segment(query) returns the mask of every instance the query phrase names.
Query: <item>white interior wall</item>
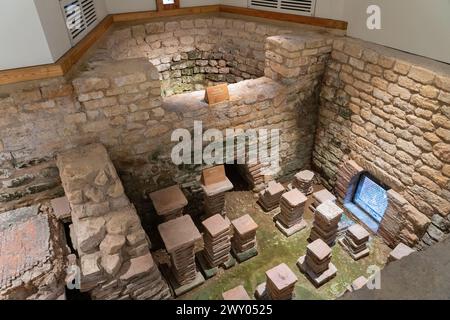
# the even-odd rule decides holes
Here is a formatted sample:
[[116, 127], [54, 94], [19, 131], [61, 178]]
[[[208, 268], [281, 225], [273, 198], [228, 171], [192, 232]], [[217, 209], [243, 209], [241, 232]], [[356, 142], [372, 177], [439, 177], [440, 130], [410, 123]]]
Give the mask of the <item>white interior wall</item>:
[[110, 14], [130, 12], [149, 11], [156, 10], [156, 2], [153, 0], [126, 0], [128, 1], [120, 0], [105, 0], [107, 12]]
[[2, 0], [0, 3], [0, 37], [1, 41], [0, 56], [0, 70], [17, 68], [27, 66], [52, 63], [53, 58], [46, 40], [43, 28], [40, 21], [34, 2], [31, 0], [28, 1], [24, 0], [19, 1], [15, 0]]
[[[348, 31], [348, 35], [354, 37], [373, 42], [408, 52], [428, 57], [437, 60], [450, 63], [450, 0], [394, 0], [345, 0], [344, 13], [344, 19], [349, 22]], [[368, 15], [366, 13], [367, 7], [372, 4], [379, 5], [381, 9], [381, 30], [369, 30], [366, 25]]]

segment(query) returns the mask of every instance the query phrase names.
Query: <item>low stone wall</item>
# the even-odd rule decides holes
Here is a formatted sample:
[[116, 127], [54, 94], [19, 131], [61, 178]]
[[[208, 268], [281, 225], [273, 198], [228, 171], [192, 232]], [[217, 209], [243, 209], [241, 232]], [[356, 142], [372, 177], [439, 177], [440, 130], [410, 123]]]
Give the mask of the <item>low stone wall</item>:
[[234, 83], [247, 79], [260, 77], [264, 74], [265, 62], [265, 42], [267, 37], [278, 34], [285, 34], [292, 33], [292, 29], [259, 22], [252, 22], [239, 19], [216, 17], [206, 17], [202, 18], [171, 18], [164, 21], [123, 27], [118, 27], [106, 41], [108, 50], [114, 60], [123, 60], [137, 58], [148, 58], [153, 65], [158, 69], [162, 83], [162, 92], [164, 96], [202, 89], [209, 83], [220, 82]]
[[[446, 218], [450, 211], [450, 137], [450, 73], [448, 66], [432, 62], [378, 46], [350, 39], [342, 39], [334, 42], [331, 58], [326, 71], [321, 92], [321, 102], [319, 122], [314, 153], [314, 162], [328, 186], [334, 186], [338, 166], [348, 158], [355, 160], [362, 168], [399, 193], [413, 207], [430, 219], [434, 217]], [[409, 243], [415, 245], [423, 234], [423, 226], [412, 224], [400, 237]], [[410, 220], [417, 220], [412, 214]]]
[[77, 250], [81, 272], [81, 292], [89, 291], [93, 299], [111, 300], [116, 299], [165, 299], [171, 297], [170, 289], [160, 273], [151, 255], [149, 241], [134, 207], [125, 195], [123, 186], [109, 157], [105, 148], [99, 144], [93, 144], [71, 150], [58, 155], [57, 164], [60, 171], [63, 186], [71, 207], [72, 222], [70, 236], [75, 249]]

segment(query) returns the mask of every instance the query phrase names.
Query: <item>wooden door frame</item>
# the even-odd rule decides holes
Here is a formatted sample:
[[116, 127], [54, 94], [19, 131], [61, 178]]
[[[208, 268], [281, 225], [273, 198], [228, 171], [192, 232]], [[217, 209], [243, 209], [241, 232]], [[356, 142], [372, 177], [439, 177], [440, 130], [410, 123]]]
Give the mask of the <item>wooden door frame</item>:
[[158, 11], [169, 10], [175, 9], [179, 9], [180, 7], [179, 0], [174, 0], [174, 4], [166, 5], [163, 4], [163, 0], [155, 0], [156, 2], [156, 7]]

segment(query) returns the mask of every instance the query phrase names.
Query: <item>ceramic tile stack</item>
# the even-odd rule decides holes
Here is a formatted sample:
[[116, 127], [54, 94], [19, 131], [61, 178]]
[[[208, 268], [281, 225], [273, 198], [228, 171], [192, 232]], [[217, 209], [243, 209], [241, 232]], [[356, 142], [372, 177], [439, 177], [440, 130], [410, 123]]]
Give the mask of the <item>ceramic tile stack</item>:
[[305, 195], [307, 196], [313, 193], [314, 172], [313, 172], [309, 170], [305, 170], [299, 172], [295, 175], [291, 185], [292, 189], [296, 188], [297, 189]]
[[280, 203], [280, 199], [282, 195], [285, 191], [285, 189], [283, 185], [275, 181], [271, 181], [268, 183], [268, 187], [260, 192], [258, 202], [265, 212], [269, 212], [279, 208]]
[[256, 298], [262, 300], [291, 300], [294, 296], [294, 291], [295, 285], [298, 279], [291, 269], [284, 263], [282, 263], [266, 272], [266, 282], [261, 284], [256, 288], [255, 295]]
[[387, 260], [388, 264], [390, 262], [397, 261], [415, 252], [415, 250], [400, 242], [390, 253]]
[[175, 218], [179, 217], [183, 215], [183, 211], [188, 202], [185, 196], [182, 191], [178, 185], [176, 185], [151, 193], [149, 196], [152, 201], [157, 214], [163, 221], [168, 221]]
[[51, 200], [51, 205], [53, 209], [53, 213], [57, 219], [64, 223], [70, 223], [71, 221], [71, 211], [70, 204], [66, 196], [61, 197], [57, 198]]
[[339, 222], [344, 211], [333, 202], [325, 202], [318, 206], [314, 216], [314, 220], [309, 239], [310, 241], [314, 241], [319, 238], [323, 240], [328, 245], [332, 247], [335, 243], [339, 226]]
[[268, 166], [268, 164], [256, 163], [254, 164], [247, 164], [239, 166], [239, 170], [242, 175], [249, 184], [254, 192], [258, 192], [262, 191], [265, 187], [267, 182], [273, 179], [269, 176], [264, 175], [264, 171]]
[[334, 203], [336, 202], [336, 197], [330, 192], [326, 189], [324, 189], [313, 193], [313, 197], [312, 195], [313, 200], [309, 208], [314, 215], [316, 209], [319, 205], [328, 201], [330, 201]]
[[297, 189], [293, 189], [290, 191], [285, 193], [281, 196], [280, 203], [280, 208], [281, 210], [279, 214], [275, 216], [276, 225], [279, 230], [286, 236], [290, 236], [300, 231], [306, 227], [306, 223], [303, 219], [303, 214], [305, 209], [305, 205], [307, 201], [307, 197], [301, 192]]
[[185, 215], [163, 223], [158, 226], [159, 232], [166, 249], [170, 256], [171, 267], [170, 269], [171, 273], [169, 279], [176, 295], [178, 296], [183, 293], [204, 282], [204, 278], [197, 270], [195, 262], [195, 256], [196, 246], [203, 238], [189, 215]]
[[335, 276], [337, 272], [337, 269], [331, 261], [332, 255], [331, 249], [322, 239], [318, 239], [307, 245], [306, 255], [300, 257], [297, 262], [297, 266], [299, 267], [301, 272], [305, 273], [310, 279], [316, 287], [318, 287], [325, 283]]
[[245, 289], [242, 285], [240, 285], [238, 286], [222, 293], [222, 296], [224, 300], [251, 300], [248, 294]]
[[369, 234], [360, 224], [355, 224], [348, 228], [343, 239], [339, 239], [339, 243], [348, 251], [350, 255], [354, 260], [358, 260], [369, 255], [369, 249], [367, 246], [369, 239]]
[[233, 254], [239, 262], [242, 262], [249, 259], [257, 254], [256, 229], [257, 231], [258, 226], [250, 216], [247, 214], [236, 219], [231, 221], [233, 227], [232, 250]]
[[204, 192], [204, 209], [206, 217], [209, 217], [216, 214], [220, 214], [225, 216], [225, 193], [233, 189], [233, 185], [226, 176], [224, 167], [225, 166], [222, 165], [202, 170], [201, 185]]
[[219, 213], [209, 218], [205, 219], [202, 223], [204, 230], [203, 241], [204, 239], [204, 249], [201, 255], [202, 260], [206, 263], [206, 268], [211, 269], [219, 266], [228, 262], [231, 258], [230, 252], [231, 248], [231, 226], [229, 221], [223, 218]]

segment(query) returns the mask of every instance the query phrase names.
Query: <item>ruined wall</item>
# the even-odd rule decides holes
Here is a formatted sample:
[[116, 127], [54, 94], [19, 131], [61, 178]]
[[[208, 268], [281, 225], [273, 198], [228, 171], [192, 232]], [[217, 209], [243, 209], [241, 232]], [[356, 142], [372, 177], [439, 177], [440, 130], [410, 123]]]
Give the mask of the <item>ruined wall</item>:
[[433, 220], [445, 220], [450, 210], [450, 79], [447, 65], [437, 64], [378, 46], [349, 39], [335, 41], [330, 61], [326, 71], [321, 92], [321, 102], [319, 122], [314, 153], [314, 164], [320, 171], [325, 182], [330, 186], [334, 186], [336, 179], [336, 170], [343, 161], [349, 158], [354, 160], [363, 168], [404, 197], [421, 214], [410, 218], [411, 227], [404, 231], [403, 238], [414, 244], [424, 235], [422, 214]]
[[118, 26], [107, 41], [107, 46], [115, 60], [120, 60], [146, 57], [158, 69], [162, 83], [162, 94], [168, 96], [188, 91], [200, 90], [210, 83], [222, 82], [233, 83], [247, 79], [261, 77], [264, 73], [265, 60], [264, 47], [266, 38], [271, 35], [292, 33], [292, 30], [258, 22], [252, 22], [236, 19], [228, 19], [217, 17], [204, 18], [175, 19], [130, 26]]
[[[264, 70], [268, 78], [250, 80], [230, 85], [231, 102], [223, 106], [210, 108], [205, 103], [197, 104], [203, 99], [204, 91], [194, 92], [198, 97], [191, 107], [187, 98], [178, 109], [171, 108], [161, 95], [161, 61], [153, 61], [154, 66], [145, 59], [132, 59], [134, 51], [125, 47], [123, 57], [116, 56], [118, 50], [130, 42], [134, 45], [138, 43], [136, 39], [116, 43], [118, 34], [114, 32], [67, 78], [21, 84], [13, 87], [1, 88], [0, 105], [4, 115], [0, 121], [0, 133], [1, 211], [45, 198], [51, 198], [63, 193], [54, 161], [56, 153], [78, 146], [98, 142], [105, 145], [124, 183], [127, 194], [135, 204], [143, 203], [148, 193], [164, 186], [180, 182], [189, 196], [200, 191], [198, 183], [201, 166], [174, 166], [170, 158], [170, 149], [175, 143], [170, 142], [171, 132], [177, 128], [192, 129], [194, 120], [203, 121], [205, 128], [223, 129], [227, 127], [258, 128], [280, 128], [283, 132], [281, 148], [283, 168], [281, 175], [287, 175], [301, 168], [308, 167], [311, 161], [317, 111], [317, 96], [325, 63], [331, 49], [329, 36], [308, 32], [308, 36], [281, 37], [266, 45], [264, 41], [269, 33], [282, 32], [279, 28], [233, 19], [204, 19], [188, 20], [196, 24], [205, 23], [203, 29], [212, 24], [212, 30], [232, 31], [244, 37], [250, 29], [254, 31], [247, 41], [236, 40], [232, 47], [241, 43], [241, 48], [220, 53], [247, 56], [239, 64], [239, 76], [246, 78], [245, 72], [252, 72], [249, 64], [262, 59], [273, 59], [258, 65], [258, 75]], [[178, 62], [200, 61], [191, 55], [207, 52], [209, 47], [185, 47], [188, 60]], [[186, 56], [168, 45], [157, 54], [172, 54], [171, 59]], [[176, 22], [177, 27], [168, 33], [182, 32], [182, 22]], [[217, 47], [226, 47], [227, 43], [223, 37], [218, 40]], [[112, 56], [121, 60], [113, 59], [108, 48], [112, 40], [115, 44]], [[127, 27], [119, 32], [137, 34]], [[156, 29], [154, 24], [147, 25], [145, 31]], [[302, 62], [300, 67], [293, 62], [297, 59]], [[166, 29], [172, 22], [161, 24]], [[192, 33], [188, 27], [184, 32]]]

